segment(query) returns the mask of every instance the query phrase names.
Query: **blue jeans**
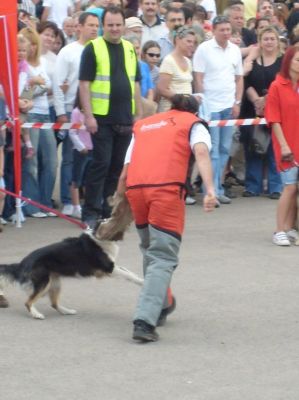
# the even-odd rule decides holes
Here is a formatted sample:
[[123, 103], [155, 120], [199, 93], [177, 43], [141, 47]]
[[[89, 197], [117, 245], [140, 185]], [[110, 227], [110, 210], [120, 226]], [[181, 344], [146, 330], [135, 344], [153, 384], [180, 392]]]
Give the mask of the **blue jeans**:
[[280, 175], [278, 171], [277, 171], [272, 144], [271, 142], [267, 152], [264, 158], [249, 151], [248, 146], [246, 143], [244, 147], [245, 151], [246, 168], [245, 179], [245, 190], [253, 193], [257, 195], [263, 193], [263, 179], [265, 175], [268, 181], [268, 185], [267, 192], [270, 194], [276, 192], [280, 193], [282, 190], [282, 183]]
[[[52, 207], [52, 203], [51, 200], [56, 177], [57, 161], [57, 157], [56, 142], [54, 134], [51, 129], [45, 129], [41, 130], [37, 128], [30, 128], [30, 138], [35, 151], [33, 158], [23, 160], [22, 174], [23, 186], [23, 195], [48, 207]], [[49, 115], [28, 113], [28, 122], [50, 122]], [[39, 208], [29, 204], [24, 207], [24, 211], [26, 215], [30, 215], [39, 211]]]
[[72, 180], [73, 156], [73, 145], [69, 136], [68, 131], [62, 142], [62, 157], [60, 171], [60, 197], [61, 201], [64, 205], [72, 203], [71, 199], [70, 188]]
[[[222, 176], [228, 160], [231, 146], [232, 142], [233, 132], [233, 127], [230, 126], [226, 127], [210, 127], [211, 140], [212, 144], [211, 157], [213, 172], [213, 177], [216, 196], [223, 195], [224, 193], [224, 189], [222, 185]], [[231, 117], [232, 108], [228, 108], [221, 111], [211, 113], [211, 120], [221, 120], [230, 119]]]

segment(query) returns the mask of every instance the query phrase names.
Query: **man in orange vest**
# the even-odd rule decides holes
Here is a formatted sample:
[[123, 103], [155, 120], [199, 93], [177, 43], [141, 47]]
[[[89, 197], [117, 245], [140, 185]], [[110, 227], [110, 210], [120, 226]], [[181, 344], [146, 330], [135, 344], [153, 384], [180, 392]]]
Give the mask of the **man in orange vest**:
[[143, 254], [143, 264], [145, 280], [139, 298], [134, 318], [133, 339], [144, 342], [157, 341], [158, 337], [155, 327], [164, 323], [168, 314], [175, 309], [175, 301], [169, 289], [172, 274], [178, 263], [178, 256], [184, 224], [185, 204], [185, 185], [190, 155], [193, 150], [206, 190], [203, 203], [205, 211], [212, 211], [216, 203], [209, 152], [211, 147], [210, 135], [204, 124], [195, 114], [198, 109], [198, 104], [195, 98], [189, 95], [175, 95], [172, 100], [172, 109], [167, 112], [154, 115], [136, 122], [133, 130], [134, 136], [127, 152], [124, 168], [120, 178], [117, 193], [122, 196], [126, 192], [141, 241], [140, 247]]

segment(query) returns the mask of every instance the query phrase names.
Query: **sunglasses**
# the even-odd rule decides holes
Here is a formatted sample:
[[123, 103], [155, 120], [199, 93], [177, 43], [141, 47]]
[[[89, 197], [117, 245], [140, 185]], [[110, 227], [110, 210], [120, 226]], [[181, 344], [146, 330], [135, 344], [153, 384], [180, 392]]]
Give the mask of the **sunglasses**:
[[160, 54], [154, 53], [149, 53], [151, 52], [147, 53], [146, 53], [149, 57], [153, 57], [160, 58]]
[[228, 17], [220, 15], [221, 16], [217, 16], [213, 19], [212, 24], [213, 26], [224, 23], [230, 23], [229, 19], [228, 18]]

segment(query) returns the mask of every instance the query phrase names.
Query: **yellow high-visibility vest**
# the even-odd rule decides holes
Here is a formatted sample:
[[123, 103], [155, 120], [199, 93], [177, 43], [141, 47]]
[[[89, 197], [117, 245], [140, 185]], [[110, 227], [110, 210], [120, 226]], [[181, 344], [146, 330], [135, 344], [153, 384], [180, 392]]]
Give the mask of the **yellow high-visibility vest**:
[[[99, 37], [91, 41], [92, 45], [93, 45], [96, 58], [96, 78], [90, 85], [91, 99], [92, 113], [96, 115], [100, 115], [104, 116], [108, 114], [109, 110], [111, 86], [110, 79], [110, 59], [106, 41], [101, 37]], [[120, 39], [124, 49], [125, 66], [125, 70], [129, 80], [131, 88], [132, 98], [131, 102], [132, 106], [132, 113], [134, 116], [135, 110], [135, 102], [134, 98], [135, 88], [135, 81], [137, 65], [137, 61], [135, 51], [133, 45], [129, 42], [123, 39]]]

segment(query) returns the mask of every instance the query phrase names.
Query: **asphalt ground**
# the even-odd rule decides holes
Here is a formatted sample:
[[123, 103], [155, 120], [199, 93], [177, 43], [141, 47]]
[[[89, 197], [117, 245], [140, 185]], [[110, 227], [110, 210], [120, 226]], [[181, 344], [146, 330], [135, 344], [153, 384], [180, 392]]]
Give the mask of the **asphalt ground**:
[[[236, 198], [231, 205], [224, 205], [210, 214], [205, 214], [199, 204], [187, 207], [186, 227], [180, 255], [180, 264], [173, 277], [172, 287], [177, 299], [177, 310], [169, 318], [166, 326], [158, 329], [161, 338], [157, 343], [139, 344], [132, 341], [132, 317], [140, 287], [120, 279], [64, 279], [61, 303], [78, 310], [75, 316], [62, 316], [50, 308], [47, 297], [40, 300], [38, 309], [47, 316], [44, 321], [32, 320], [24, 306], [26, 295], [16, 285], [6, 289], [11, 308], [0, 310], [0, 400], [7, 400], [182, 400], [297, 400], [299, 396], [299, 247], [280, 248], [272, 244], [271, 239], [275, 224], [275, 211], [277, 202], [266, 198]], [[0, 263], [15, 263], [32, 250], [66, 237], [80, 234], [79, 228], [55, 217], [44, 220], [28, 219], [21, 229], [9, 225], [0, 236]], [[136, 231], [132, 226], [121, 245], [119, 264], [141, 274], [141, 259]]]

